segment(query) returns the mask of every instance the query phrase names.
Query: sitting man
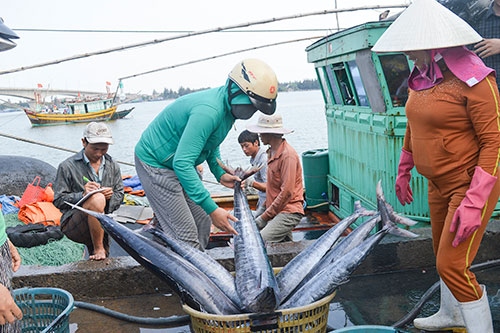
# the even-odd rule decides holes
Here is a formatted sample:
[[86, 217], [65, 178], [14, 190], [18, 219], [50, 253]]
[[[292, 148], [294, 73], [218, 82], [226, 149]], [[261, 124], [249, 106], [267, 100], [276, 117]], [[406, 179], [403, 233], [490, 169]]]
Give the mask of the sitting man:
[[100, 189], [101, 191], [94, 193], [81, 205], [86, 209], [102, 213], [110, 213], [119, 208], [124, 196], [123, 184], [119, 166], [107, 153], [109, 144], [113, 144], [111, 132], [104, 123], [91, 122], [85, 129], [82, 140], [83, 150], [68, 158], [59, 165], [54, 186], [54, 205], [63, 212], [61, 219], [61, 230], [70, 240], [87, 245], [90, 260], [103, 260], [109, 255], [109, 243], [108, 236], [102, 228], [98, 220], [78, 210], [72, 209], [65, 201], [75, 204], [86, 195], [91, 192]]
[[258, 134], [249, 132], [248, 130], [244, 130], [238, 137], [238, 141], [245, 155], [250, 156], [250, 162], [252, 166], [262, 166], [262, 168], [250, 178], [244, 181], [243, 186], [245, 189], [252, 188], [258, 190], [258, 195], [259, 197], [257, 205], [257, 209], [255, 213], [255, 217], [260, 216], [265, 211], [267, 168], [267, 155], [265, 149], [260, 146], [260, 142]]
[[255, 220], [261, 232], [262, 238], [266, 241], [271, 242], [292, 241], [292, 230], [300, 221], [304, 214], [303, 203], [303, 191], [302, 170], [298, 154], [287, 142], [282, 135], [292, 133], [293, 131], [282, 127], [282, 116], [278, 114], [270, 115], [260, 115], [257, 125], [251, 125], [246, 128], [251, 132], [259, 133], [262, 143], [271, 147], [266, 151], [268, 156], [267, 165], [266, 210]]

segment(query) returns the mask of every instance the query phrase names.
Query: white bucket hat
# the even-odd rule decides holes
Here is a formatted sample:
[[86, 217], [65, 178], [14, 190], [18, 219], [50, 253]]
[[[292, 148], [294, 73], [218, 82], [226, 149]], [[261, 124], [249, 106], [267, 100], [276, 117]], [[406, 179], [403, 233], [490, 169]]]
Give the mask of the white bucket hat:
[[415, 0], [389, 27], [378, 40], [372, 49], [375, 52], [397, 52], [435, 49], [452, 47], [471, 44], [481, 41], [482, 37], [467, 23], [458, 16], [435, 0]]
[[288, 134], [293, 132], [293, 130], [285, 128], [283, 126], [282, 116], [279, 114], [267, 115], [263, 114], [259, 116], [258, 121], [256, 125], [248, 125], [247, 128], [248, 131], [255, 133], [284, 134]]
[[86, 127], [84, 131], [83, 136], [88, 142], [92, 144], [97, 143], [102, 143], [113, 144], [112, 134], [110, 130], [104, 123], [98, 122], [90, 122]]

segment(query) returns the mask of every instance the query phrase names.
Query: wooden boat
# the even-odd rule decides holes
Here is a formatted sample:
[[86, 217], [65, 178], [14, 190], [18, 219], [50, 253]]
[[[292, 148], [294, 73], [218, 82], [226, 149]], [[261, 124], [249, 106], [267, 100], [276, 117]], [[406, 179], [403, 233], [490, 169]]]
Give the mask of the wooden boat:
[[[330, 211], [318, 211], [306, 208], [305, 215], [297, 226], [292, 231], [294, 241], [297, 241], [307, 239], [316, 239], [341, 220]], [[232, 237], [232, 235], [220, 230], [213, 226], [212, 227], [208, 248], [226, 246]], [[213, 194], [212, 197], [219, 207], [229, 210], [233, 209], [233, 194]], [[255, 209], [258, 198], [258, 195], [249, 195], [247, 198], [251, 209]], [[347, 229], [346, 234], [350, 232], [352, 229]]]
[[117, 111], [117, 105], [113, 105], [113, 97], [96, 97], [67, 101], [59, 106], [55, 105], [49, 106], [43, 103], [35, 102], [33, 109], [23, 109], [33, 126], [50, 125], [73, 123], [82, 123], [96, 121], [105, 121], [119, 119], [124, 117], [130, 113], [134, 108]]

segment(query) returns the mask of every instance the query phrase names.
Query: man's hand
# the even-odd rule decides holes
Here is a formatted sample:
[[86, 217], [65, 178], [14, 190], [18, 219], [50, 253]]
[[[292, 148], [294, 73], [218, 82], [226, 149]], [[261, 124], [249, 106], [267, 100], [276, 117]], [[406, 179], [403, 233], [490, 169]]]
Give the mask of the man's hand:
[[19, 268], [21, 264], [21, 258], [16, 248], [11, 242], [12, 241], [8, 240], [9, 248], [11, 254], [12, 260], [12, 268], [15, 273]]
[[84, 186], [84, 191], [83, 195], [85, 195], [91, 192], [100, 188], [100, 184], [95, 182], [89, 181]]
[[241, 188], [246, 190], [247, 188], [252, 187], [253, 187], [254, 182], [255, 182], [253, 178], [249, 178], [241, 182]]
[[22, 312], [13, 299], [8, 289], [4, 286], [0, 284], [0, 325], [4, 325], [6, 323], [13, 323], [17, 319], [22, 319]]
[[234, 188], [234, 182], [237, 181], [241, 181], [241, 179], [239, 177], [226, 173], [222, 175], [219, 181], [221, 184], [229, 188]]
[[212, 219], [212, 223], [218, 228], [229, 233], [236, 235], [238, 235], [238, 234], [229, 221], [230, 220], [234, 221], [238, 221], [237, 218], [230, 214], [229, 212], [222, 208], [219, 207], [211, 213], [210, 214], [210, 218]]
[[500, 54], [500, 39], [483, 39], [482, 41], [478, 43], [474, 46], [476, 54], [478, 54], [481, 58], [485, 58], [493, 55]]
[[105, 197], [106, 200], [110, 200], [113, 194], [113, 192], [112, 188], [108, 187], [103, 187], [103, 191], [101, 192]]

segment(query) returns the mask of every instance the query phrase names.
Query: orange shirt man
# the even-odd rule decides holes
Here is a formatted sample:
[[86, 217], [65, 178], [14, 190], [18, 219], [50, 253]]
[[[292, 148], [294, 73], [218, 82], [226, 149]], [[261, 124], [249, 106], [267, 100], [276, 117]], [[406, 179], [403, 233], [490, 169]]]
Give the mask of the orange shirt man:
[[249, 132], [259, 133], [263, 144], [269, 145], [268, 154], [266, 197], [266, 211], [256, 219], [256, 223], [261, 230], [261, 234], [264, 241], [273, 242], [292, 241], [292, 230], [300, 221], [304, 214], [303, 205], [303, 193], [302, 170], [298, 154], [287, 142], [282, 135], [292, 133], [293, 131], [282, 127], [282, 116], [277, 113], [271, 116], [263, 115], [259, 118], [257, 125], [248, 126]]

